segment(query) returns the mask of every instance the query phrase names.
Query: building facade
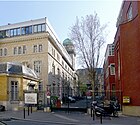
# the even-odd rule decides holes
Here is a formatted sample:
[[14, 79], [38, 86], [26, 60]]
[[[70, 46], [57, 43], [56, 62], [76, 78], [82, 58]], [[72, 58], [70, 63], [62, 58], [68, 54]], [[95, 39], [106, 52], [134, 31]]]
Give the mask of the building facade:
[[140, 62], [140, 56], [139, 52], [140, 48], [140, 42], [139, 44], [140, 38], [140, 34], [139, 36], [140, 30], [140, 2], [138, 1], [123, 1], [120, 11], [117, 23], [117, 30], [114, 42], [115, 48], [115, 67], [116, 75], [115, 77], [116, 89], [118, 89], [122, 90], [122, 98], [119, 99], [122, 100], [123, 106], [123, 113], [129, 115], [131, 115], [140, 116], [140, 97], [137, 95], [139, 95], [140, 85], [139, 83], [140, 79], [140, 65], [139, 60]]
[[[57, 96], [62, 99], [62, 95], [66, 95], [67, 93], [67, 86], [69, 86], [71, 91], [72, 96], [75, 92], [76, 93], [74, 89], [76, 85], [74, 87], [75, 79], [75, 75], [74, 60], [75, 56], [73, 56], [73, 60], [66, 50], [64, 46], [61, 43], [55, 32], [49, 23], [48, 19], [44, 18], [40, 19], [32, 20], [14, 24], [9, 24], [4, 26], [0, 26], [0, 62], [17, 62], [21, 63], [27, 67], [33, 69], [38, 75], [41, 80], [40, 81], [39, 86], [39, 90], [45, 93], [48, 92], [53, 96]], [[42, 104], [46, 104], [46, 93], [44, 97], [44, 94], [39, 96], [41, 100]]]
[[115, 69], [114, 54], [114, 44], [108, 44], [107, 47], [105, 55], [104, 66], [103, 64], [104, 74], [104, 78], [105, 90], [107, 99], [113, 99], [115, 96], [115, 92], [116, 88], [115, 85], [116, 87], [115, 82]]
[[6, 108], [6, 110], [18, 110], [19, 108], [24, 106], [24, 94], [28, 92], [36, 93], [38, 89], [39, 79], [39, 78], [35, 72], [31, 69], [26, 67], [19, 63], [15, 63], [8, 62], [4, 63], [0, 63], [0, 104], [5, 106]]

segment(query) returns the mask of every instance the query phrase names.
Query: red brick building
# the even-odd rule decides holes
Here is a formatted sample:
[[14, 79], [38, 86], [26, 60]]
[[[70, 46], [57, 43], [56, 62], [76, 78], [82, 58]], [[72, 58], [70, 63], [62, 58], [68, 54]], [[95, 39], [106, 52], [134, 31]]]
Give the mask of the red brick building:
[[122, 100], [123, 106], [123, 113], [126, 114], [138, 116], [140, 116], [140, 2], [138, 1], [123, 1], [120, 11], [117, 23], [117, 30], [114, 42], [115, 48], [114, 53], [115, 51], [115, 70], [116, 74], [115, 76], [116, 90], [122, 90], [122, 98], [119, 99]]
[[103, 68], [104, 70], [104, 82], [106, 95], [107, 99], [111, 99], [114, 98], [115, 94], [114, 92], [115, 88], [115, 70], [114, 55], [114, 44], [108, 44], [107, 47], [105, 55], [105, 59]]

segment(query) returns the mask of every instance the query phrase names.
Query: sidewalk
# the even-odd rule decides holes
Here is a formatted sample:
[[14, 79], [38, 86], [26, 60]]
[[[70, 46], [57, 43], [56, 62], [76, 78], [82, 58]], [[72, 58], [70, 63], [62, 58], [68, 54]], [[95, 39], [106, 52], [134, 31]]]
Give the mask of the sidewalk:
[[[49, 112], [51, 113], [41, 111], [29, 112], [29, 116], [28, 117], [28, 112], [26, 111], [25, 119], [24, 118], [24, 116], [23, 111], [7, 111], [3, 112], [0, 112], [0, 120], [8, 120], [15, 119], [19, 120], [27, 120], [41, 122], [52, 123], [56, 123], [66, 125], [94, 125], [92, 124], [99, 125], [100, 123], [100, 118], [95, 118], [95, 120], [94, 121], [90, 115], [79, 112], [71, 112], [69, 113], [60, 111], [54, 112]], [[103, 117], [102, 124], [107, 125], [140, 125], [140, 117], [136, 117], [124, 116], [122, 115], [118, 117], [120, 118], [108, 118]]]

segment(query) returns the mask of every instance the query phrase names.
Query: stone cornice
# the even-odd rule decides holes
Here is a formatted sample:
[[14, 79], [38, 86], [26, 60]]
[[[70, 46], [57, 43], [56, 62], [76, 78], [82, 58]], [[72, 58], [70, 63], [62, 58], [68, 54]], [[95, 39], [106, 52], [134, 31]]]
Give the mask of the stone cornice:
[[16, 42], [28, 41], [32, 40], [41, 39], [48, 38], [49, 34], [48, 32], [43, 32], [45, 33], [40, 33], [25, 35], [17, 36], [8, 38], [0, 39], [0, 44], [3, 43]]

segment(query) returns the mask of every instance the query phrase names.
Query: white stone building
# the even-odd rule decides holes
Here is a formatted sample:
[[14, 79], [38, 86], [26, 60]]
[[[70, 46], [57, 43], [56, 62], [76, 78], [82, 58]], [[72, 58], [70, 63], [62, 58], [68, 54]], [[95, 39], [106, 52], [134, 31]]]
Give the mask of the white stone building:
[[41, 80], [40, 79], [39, 90], [40, 92], [39, 98], [42, 99], [42, 103], [45, 104], [45, 99], [46, 95], [42, 94], [41, 95], [41, 91], [45, 93], [49, 91], [52, 95], [59, 96], [61, 99], [62, 95], [67, 95], [67, 88], [69, 85], [70, 89], [70, 93], [68, 94], [74, 95], [76, 92], [76, 86], [77, 86], [75, 81], [77, 77], [75, 77], [75, 54], [74, 49], [69, 55], [65, 48], [61, 43], [55, 32], [49, 23], [48, 19], [45, 16], [45, 18], [27, 21], [13, 24], [9, 24], [4, 26], [0, 26], [0, 62], [18, 62], [34, 70], [38, 75]]

